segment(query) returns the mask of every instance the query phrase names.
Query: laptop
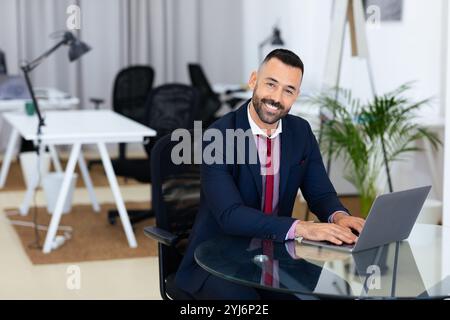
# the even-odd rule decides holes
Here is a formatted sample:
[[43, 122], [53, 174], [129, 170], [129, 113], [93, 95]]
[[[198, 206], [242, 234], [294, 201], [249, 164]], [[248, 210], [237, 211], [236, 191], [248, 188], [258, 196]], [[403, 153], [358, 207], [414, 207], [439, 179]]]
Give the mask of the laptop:
[[31, 97], [25, 80], [23, 76], [17, 75], [4, 75], [0, 74], [0, 100], [27, 100], [31, 99]]
[[429, 193], [431, 186], [426, 186], [413, 189], [381, 195], [377, 197], [372, 206], [362, 231], [356, 244], [347, 244], [337, 245], [327, 241], [315, 241], [302, 239], [301, 244], [311, 245], [348, 252], [358, 252], [377, 247], [393, 242], [405, 240], [409, 236], [418, 216]]

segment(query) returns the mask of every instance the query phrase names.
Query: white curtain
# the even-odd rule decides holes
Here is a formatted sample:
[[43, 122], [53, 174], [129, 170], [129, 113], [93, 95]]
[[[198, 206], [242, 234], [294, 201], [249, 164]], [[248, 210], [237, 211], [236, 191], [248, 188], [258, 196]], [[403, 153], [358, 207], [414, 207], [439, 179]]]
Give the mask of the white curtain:
[[[53, 87], [69, 93], [80, 98], [80, 109], [94, 108], [88, 98], [97, 97], [105, 99], [105, 108], [111, 108], [111, 92], [114, 79], [119, 70], [129, 65], [144, 64], [152, 66], [155, 71], [154, 86], [170, 82], [190, 83], [186, 66], [190, 62], [201, 62], [211, 83], [239, 83], [243, 80], [242, 45], [242, 4], [240, 0], [45, 0], [0, 0], [0, 48], [6, 52], [9, 73], [20, 73], [19, 65], [21, 61], [34, 59], [58, 41], [50, 36], [54, 31], [66, 31], [67, 7], [72, 4], [79, 5], [81, 10], [81, 28], [76, 32], [80, 39], [92, 47], [92, 50], [75, 62], [69, 63], [67, 56], [67, 48], [60, 48], [32, 72], [32, 80], [35, 87]], [[0, 150], [4, 149], [6, 140], [9, 134], [0, 121]]]
[[176, 81], [188, 83], [186, 63], [192, 61], [198, 61], [199, 55], [199, 36], [198, 29], [200, 0], [154, 0], [150, 1], [142, 0], [122, 1], [124, 27], [122, 31], [124, 64], [128, 65], [137, 64], [150, 64], [155, 70], [155, 83], [159, 84]]
[[[48, 0], [40, 1], [16, 0], [17, 12], [17, 46], [18, 50], [19, 64], [23, 61], [30, 61], [38, 56], [60, 40], [61, 36], [51, 35], [56, 32], [66, 30], [66, 8], [71, 4], [77, 4], [77, 1], [63, 0]], [[62, 48], [53, 54], [31, 73], [31, 78], [35, 86], [55, 87], [77, 96], [81, 95], [79, 84], [80, 70], [80, 60], [69, 64], [67, 48]]]

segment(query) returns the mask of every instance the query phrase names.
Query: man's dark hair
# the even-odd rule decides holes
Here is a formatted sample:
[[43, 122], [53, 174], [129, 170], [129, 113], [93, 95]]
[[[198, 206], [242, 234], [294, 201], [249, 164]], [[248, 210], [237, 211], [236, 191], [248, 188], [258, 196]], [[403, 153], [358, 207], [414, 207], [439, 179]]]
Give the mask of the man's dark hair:
[[285, 64], [293, 67], [301, 69], [302, 73], [303, 76], [304, 72], [304, 65], [301, 59], [293, 52], [289, 50], [283, 49], [275, 49], [268, 54], [263, 61], [262, 64], [266, 63], [273, 58], [276, 58]]

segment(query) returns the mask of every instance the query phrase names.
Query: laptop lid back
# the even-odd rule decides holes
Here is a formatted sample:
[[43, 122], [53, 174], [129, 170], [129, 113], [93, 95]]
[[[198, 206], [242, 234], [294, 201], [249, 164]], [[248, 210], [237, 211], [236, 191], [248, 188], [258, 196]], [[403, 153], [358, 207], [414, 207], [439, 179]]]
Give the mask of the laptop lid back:
[[363, 230], [360, 235], [356, 245], [352, 251], [355, 252], [383, 245], [391, 242], [400, 241], [408, 238], [413, 227], [432, 186], [426, 186], [418, 188], [381, 195], [375, 200], [371, 209]]

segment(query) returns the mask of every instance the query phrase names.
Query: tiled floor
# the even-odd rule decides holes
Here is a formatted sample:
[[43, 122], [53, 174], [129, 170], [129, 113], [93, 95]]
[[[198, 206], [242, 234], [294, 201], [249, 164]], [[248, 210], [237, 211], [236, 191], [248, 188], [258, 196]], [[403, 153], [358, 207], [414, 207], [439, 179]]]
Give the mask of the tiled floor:
[[[0, 299], [161, 299], [159, 294], [158, 261], [156, 257], [79, 263], [75, 270], [80, 272], [79, 288], [75, 287], [79, 284], [73, 281], [74, 269], [68, 268], [73, 264], [65, 264], [33, 266], [27, 257], [14, 230], [3, 213], [4, 208], [18, 206], [22, 200], [25, 192], [8, 192], [0, 191], [0, 243]], [[122, 193], [125, 200], [138, 201], [148, 200], [149, 191], [147, 186], [126, 186], [121, 188]], [[96, 188], [96, 194], [99, 202], [109, 202], [113, 199], [110, 189], [106, 188]], [[74, 203], [88, 203], [89, 198], [85, 189], [76, 189], [74, 196]], [[37, 201], [38, 205], [44, 205], [43, 193], [38, 193]]]

